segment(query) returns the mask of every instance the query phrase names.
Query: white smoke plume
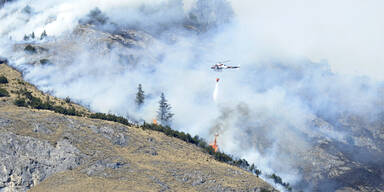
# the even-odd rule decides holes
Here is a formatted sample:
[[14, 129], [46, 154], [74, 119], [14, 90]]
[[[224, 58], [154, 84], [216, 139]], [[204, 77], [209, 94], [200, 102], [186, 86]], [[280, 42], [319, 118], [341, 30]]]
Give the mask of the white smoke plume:
[[[10, 59], [10, 64], [23, 71], [25, 78], [43, 90], [63, 98], [67, 96], [95, 111], [115, 113], [150, 122], [155, 118], [160, 93], [164, 92], [175, 114], [172, 127], [211, 140], [216, 132], [220, 134], [218, 144], [221, 150], [255, 163], [266, 173], [276, 173], [292, 184], [300, 184], [307, 176], [302, 174], [300, 166], [307, 166], [308, 160], [303, 158], [315, 145], [316, 138], [332, 139], [343, 144], [348, 143], [351, 139], [358, 142], [346, 125], [342, 126], [339, 120], [350, 114], [357, 116], [367, 125], [380, 122], [383, 107], [383, 56], [379, 50], [383, 50], [384, 41], [383, 37], [384, 27], [377, 19], [383, 16], [373, 2], [383, 4], [378, 1], [353, 1], [351, 6], [345, 1], [335, 3], [330, 1], [312, 2], [298, 0], [290, 3], [279, 0], [271, 2], [256, 1], [192, 0], [148, 0], [118, 1], [88, 0], [34, 1], [20, 0], [6, 5], [0, 11], [0, 27], [0, 55]], [[103, 40], [105, 32], [113, 32], [117, 27], [140, 31], [138, 49], [114, 44], [109, 48]], [[73, 31], [78, 29], [79, 21], [86, 20], [88, 15], [97, 6], [108, 21], [94, 29], [102, 33], [90, 32], [85, 35], [74, 35]], [[39, 36], [44, 29], [49, 34], [47, 39], [26, 42], [50, 48], [50, 54], [40, 56], [28, 55], [19, 47], [24, 45], [23, 36], [34, 32]], [[215, 61], [231, 58], [233, 65], [241, 65], [241, 70], [221, 72], [220, 99], [216, 99], [219, 85], [210, 83], [218, 75], [209, 68]], [[143, 85], [146, 96], [145, 103], [141, 110], [136, 109], [134, 100], [138, 83]], [[30, 61], [47, 57], [52, 63], [48, 65], [41, 65]], [[366, 11], [356, 19], [355, 10]], [[373, 156], [366, 156], [367, 161], [373, 160]], [[356, 21], [366, 27], [357, 27]], [[324, 14], [331, 6], [331, 12]], [[344, 10], [342, 15], [337, 10]]]
[[216, 83], [213, 93], [213, 99], [215, 103], [217, 102], [217, 98], [219, 89], [219, 82], [216, 82]]

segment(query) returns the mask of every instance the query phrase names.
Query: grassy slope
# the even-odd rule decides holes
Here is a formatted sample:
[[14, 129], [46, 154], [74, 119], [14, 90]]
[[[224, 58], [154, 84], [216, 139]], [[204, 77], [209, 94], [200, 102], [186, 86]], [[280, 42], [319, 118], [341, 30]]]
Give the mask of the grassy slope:
[[[30, 191], [157, 191], [165, 190], [174, 191], [207, 191], [232, 189], [238, 191], [248, 191], [258, 188], [272, 189], [272, 187], [260, 179], [250, 173], [233, 166], [217, 161], [194, 145], [186, 143], [178, 139], [166, 136], [162, 133], [133, 127], [129, 127], [116, 123], [82, 117], [67, 116], [44, 110], [39, 110], [17, 107], [11, 103], [18, 96], [12, 93], [23, 87], [31, 91], [34, 96], [43, 99], [48, 97], [31, 85], [23, 81], [19, 72], [6, 65], [0, 64], [0, 75], [5, 75], [10, 82], [6, 85], [0, 85], [11, 93], [11, 98], [0, 98], [0, 117], [12, 120], [12, 126], [3, 127], [2, 131], [11, 132], [20, 135], [33, 137], [49, 141], [53, 146], [58, 140], [67, 139], [82, 152], [89, 157], [87, 162], [74, 169], [52, 175], [36, 186]], [[123, 168], [113, 169], [108, 168], [99, 173], [87, 174], [87, 170], [97, 161], [106, 159], [113, 162], [117, 161], [124, 164]], [[103, 127], [115, 133], [121, 133], [128, 137], [126, 146], [115, 145], [108, 136], [102, 133]], [[57, 98], [47, 96], [57, 104], [71, 105], [87, 114], [87, 110], [78, 105], [68, 104]], [[49, 129], [47, 133], [33, 131], [35, 121]]]

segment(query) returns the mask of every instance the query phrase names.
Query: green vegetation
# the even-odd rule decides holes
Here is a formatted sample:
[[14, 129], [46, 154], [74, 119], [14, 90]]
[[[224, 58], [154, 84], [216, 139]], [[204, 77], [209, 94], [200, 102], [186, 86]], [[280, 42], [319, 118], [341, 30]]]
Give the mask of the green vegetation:
[[262, 188], [260, 192], [273, 192], [267, 189]]
[[9, 95], [8, 91], [2, 88], [0, 88], [0, 97], [9, 97]]
[[28, 106], [35, 109], [42, 109], [54, 111], [54, 112], [73, 116], [80, 116], [83, 114], [79, 112], [73, 107], [74, 106], [67, 108], [57, 105], [53, 105], [48, 98], [46, 102], [42, 101], [40, 98], [32, 96], [32, 93], [25, 89], [22, 90], [20, 90], [16, 93], [20, 96], [14, 101], [15, 106], [16, 105], [22, 107], [28, 107]]
[[163, 125], [169, 126], [172, 120], [172, 117], [175, 115], [170, 112], [171, 108], [172, 107], [168, 104], [166, 99], [164, 93], [161, 93], [159, 104], [159, 110], [157, 112], [157, 118], [159, 122]]
[[47, 59], [42, 59], [40, 60], [40, 64], [46, 65], [44, 64], [48, 64], [51, 62]]
[[70, 97], [67, 96], [65, 99], [66, 104], [67, 103], [71, 103], [71, 101]]
[[0, 76], [0, 84], [4, 84], [8, 83], [8, 79], [4, 76]]
[[26, 46], [24, 50], [25, 51], [28, 53], [31, 53], [32, 54], [37, 52], [36, 48], [29, 44], [29, 45]]
[[137, 105], [138, 109], [139, 108], [144, 104], [145, 94], [144, 96], [144, 91], [142, 90], [142, 86], [140, 83], [138, 86], [138, 91], [136, 95], [136, 99], [135, 101]]
[[44, 30], [41, 35], [40, 38], [40, 40], [42, 40], [47, 37], [47, 34], [45, 30]]
[[110, 121], [116, 122], [126, 125], [130, 126], [133, 124], [129, 123], [129, 122], [126, 118], [119, 116], [114, 115], [112, 114], [98, 113], [94, 113], [88, 116], [90, 117], [88, 118], [99, 119]]
[[28, 106], [25, 99], [23, 98], [17, 98], [14, 102], [14, 104], [20, 107], [27, 107]]
[[258, 177], [259, 177], [259, 176], [261, 173], [262, 172], [258, 169], [256, 167], [253, 163], [252, 165], [251, 165], [249, 170], [253, 173]]
[[268, 175], [268, 177], [274, 180], [275, 184], [279, 184], [286, 188], [288, 191], [292, 191], [292, 187], [290, 187], [290, 184], [282, 181], [282, 178], [278, 176], [274, 173], [272, 175]]
[[29, 40], [30, 37], [25, 34], [23, 40], [24, 38], [24, 42], [25, 41]]

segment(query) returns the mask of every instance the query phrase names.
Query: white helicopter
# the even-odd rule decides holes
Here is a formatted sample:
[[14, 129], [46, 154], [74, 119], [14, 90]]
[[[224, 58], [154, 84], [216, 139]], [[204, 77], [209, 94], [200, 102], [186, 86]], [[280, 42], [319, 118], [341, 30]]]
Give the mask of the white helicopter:
[[225, 61], [217, 62], [215, 65], [211, 66], [211, 70], [212, 69], [215, 71], [220, 72], [224, 69], [236, 69], [241, 67], [239, 66], [228, 66], [223, 63], [226, 63], [231, 61], [229, 60]]

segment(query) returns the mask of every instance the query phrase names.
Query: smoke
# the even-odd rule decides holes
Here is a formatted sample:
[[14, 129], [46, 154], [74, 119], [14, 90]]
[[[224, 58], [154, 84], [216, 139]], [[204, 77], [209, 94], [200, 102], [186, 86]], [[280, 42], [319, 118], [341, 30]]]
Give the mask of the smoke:
[[215, 88], [213, 94], [213, 99], [216, 104], [217, 100], [217, 99], [219, 87], [219, 82], [216, 82]]
[[[24, 78], [36, 85], [42, 90], [63, 98], [67, 96], [95, 111], [109, 112], [151, 122], [156, 115], [160, 93], [164, 92], [175, 114], [172, 127], [211, 140], [215, 133], [219, 133], [218, 143], [220, 149], [255, 163], [266, 173], [276, 173], [289, 183], [299, 185], [302, 181], [311, 182], [312, 174], [320, 174], [324, 162], [331, 164], [337, 161], [317, 150], [319, 142], [339, 142], [339, 151], [347, 146], [377, 145], [372, 138], [368, 143], [359, 140], [360, 132], [379, 133], [382, 120], [383, 99], [382, 64], [384, 60], [378, 50], [382, 50], [383, 40], [381, 35], [371, 35], [372, 30], [382, 35], [383, 25], [376, 25], [379, 12], [372, 2], [361, 2], [353, 1], [353, 5], [344, 7], [342, 16], [338, 11], [344, 4], [325, 1], [321, 3], [297, 1], [290, 3], [283, 1], [264, 2], [258, 1], [231, 1], [217, 0], [207, 1], [153, 0], [115, 1], [85, 0], [46, 1], [42, 0], [30, 1], [21, 0], [6, 4], [0, 11], [0, 25], [5, 27], [0, 28], [0, 55], [8, 57], [11, 65], [23, 71]], [[229, 65], [242, 65], [240, 70], [221, 72], [220, 99], [218, 99], [218, 82], [215, 86], [211, 83], [217, 74], [209, 68], [217, 61], [227, 59], [232, 61]], [[146, 96], [144, 105], [139, 111], [135, 106], [134, 99], [139, 82], [143, 87]], [[23, 37], [33, 32], [38, 36], [45, 29], [48, 35], [48, 39], [23, 42]], [[45, 48], [49, 51], [27, 55], [23, 50], [26, 43]], [[368, 14], [359, 14], [359, 18], [353, 17], [358, 7]], [[92, 20], [96, 6], [100, 11], [98, 20]], [[78, 27], [79, 22], [96, 24], [92, 27]], [[365, 154], [364, 163], [378, 157]], [[40, 64], [40, 59], [48, 59], [50, 64]], [[360, 159], [356, 157], [350, 157], [351, 161]], [[308, 155], [317, 152], [321, 155]]]

